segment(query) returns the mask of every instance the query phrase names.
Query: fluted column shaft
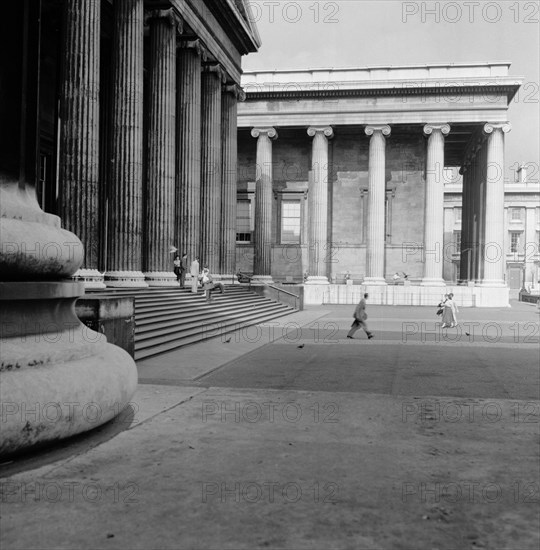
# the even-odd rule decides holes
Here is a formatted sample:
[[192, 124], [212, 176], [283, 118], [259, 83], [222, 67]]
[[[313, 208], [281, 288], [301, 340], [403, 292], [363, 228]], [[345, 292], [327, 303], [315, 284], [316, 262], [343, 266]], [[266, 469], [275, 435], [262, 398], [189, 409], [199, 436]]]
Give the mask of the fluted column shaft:
[[428, 135], [426, 174], [425, 203], [424, 218], [424, 270], [422, 284], [444, 286], [443, 271], [444, 207], [444, 182], [443, 178], [444, 164], [444, 136], [449, 133], [450, 127], [446, 124], [429, 124], [424, 127], [424, 133]]
[[471, 183], [470, 182], [470, 170], [469, 166], [462, 167], [462, 210], [461, 233], [460, 266], [460, 274], [459, 278], [463, 281], [467, 281], [470, 280], [469, 264], [471, 251], [470, 220], [471, 215], [470, 192]]
[[220, 269], [221, 274], [233, 276], [236, 272], [236, 217], [237, 195], [237, 104], [239, 95], [243, 92], [235, 85], [224, 87], [222, 98], [222, 199], [222, 213]]
[[266, 282], [271, 282], [271, 239], [272, 205], [273, 168], [272, 163], [272, 139], [277, 139], [277, 131], [273, 128], [254, 128], [250, 134], [257, 139], [256, 164], [255, 214], [254, 219], [254, 279]]
[[504, 134], [511, 130], [510, 124], [489, 124], [484, 125], [484, 131], [487, 135], [487, 161], [485, 207], [485, 242], [483, 260], [484, 267], [482, 284], [488, 286], [505, 286], [504, 277], [506, 260], [505, 255], [504, 244]]
[[371, 136], [369, 148], [368, 206], [367, 223], [367, 234], [366, 273], [365, 284], [385, 284], [384, 271], [385, 241], [385, 216], [386, 174], [385, 151], [386, 141], [384, 136], [389, 136], [391, 132], [390, 126], [385, 125], [380, 126], [367, 126], [365, 130], [367, 136]]
[[177, 158], [178, 162], [176, 182], [176, 215], [175, 232], [178, 244], [179, 254], [187, 253], [189, 262], [193, 261], [200, 253], [200, 238], [201, 226], [200, 222], [201, 202], [200, 188], [201, 184], [201, 83], [202, 57], [204, 52], [199, 41], [181, 41], [177, 51]]
[[150, 286], [178, 286], [177, 278], [172, 270], [172, 258], [169, 252], [170, 247], [174, 242], [175, 184], [175, 134], [176, 96], [175, 92], [176, 76], [176, 32], [179, 21], [173, 16], [172, 10], [157, 10], [149, 16], [150, 34], [150, 68], [149, 91], [148, 145], [146, 192], [145, 277]]
[[107, 272], [105, 276], [107, 286], [146, 286], [142, 272], [142, 206], [143, 112], [143, 25], [144, 19], [143, 0], [114, 0], [114, 26], [112, 55], [113, 75], [112, 79], [113, 97], [110, 161], [110, 192], [109, 196]]
[[327, 236], [328, 218], [328, 172], [329, 164], [328, 141], [333, 135], [332, 127], [310, 127], [307, 134], [313, 138], [312, 147], [312, 179], [310, 183], [308, 198], [309, 220], [309, 263], [307, 284], [328, 284], [327, 276], [328, 272], [327, 260], [328, 246]]
[[219, 65], [204, 65], [202, 76], [202, 101], [201, 168], [201, 258], [203, 265], [208, 266], [211, 274], [220, 274], [220, 269], [219, 255], [220, 251], [221, 207], [221, 171], [222, 167], [221, 148], [221, 88], [223, 73]]
[[99, 152], [100, 24], [101, 5], [99, 0], [83, 0], [79, 2], [64, 2], [65, 31], [62, 51], [64, 68], [62, 81], [60, 103], [60, 176], [61, 216], [66, 229], [78, 235], [84, 246], [85, 259], [82, 270], [77, 271], [76, 276], [87, 276], [92, 279], [91, 287], [103, 287], [102, 276], [97, 270], [99, 258]]

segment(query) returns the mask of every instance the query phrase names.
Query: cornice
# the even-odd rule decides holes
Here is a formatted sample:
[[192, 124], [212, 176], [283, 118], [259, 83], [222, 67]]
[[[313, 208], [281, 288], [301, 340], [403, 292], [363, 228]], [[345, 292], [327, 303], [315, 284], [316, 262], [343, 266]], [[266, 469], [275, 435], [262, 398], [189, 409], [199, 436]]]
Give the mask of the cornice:
[[408, 96], [436, 96], [440, 97], [481, 93], [485, 95], [505, 93], [509, 102], [520, 87], [519, 85], [489, 86], [460, 86], [411, 88], [407, 87], [354, 89], [342, 90], [334, 88], [330, 89], [308, 90], [266, 91], [252, 91], [258, 85], [254, 83], [245, 83], [244, 88], [246, 92], [246, 101], [253, 101], [277, 99], [304, 99], [327, 98], [371, 97]]

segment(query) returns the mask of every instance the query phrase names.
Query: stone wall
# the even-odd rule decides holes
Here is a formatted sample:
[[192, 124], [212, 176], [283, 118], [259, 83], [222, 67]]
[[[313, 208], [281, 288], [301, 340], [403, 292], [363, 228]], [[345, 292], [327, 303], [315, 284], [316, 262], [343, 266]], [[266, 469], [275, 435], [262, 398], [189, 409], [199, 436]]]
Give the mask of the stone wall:
[[[330, 141], [328, 240], [330, 244], [326, 252], [329, 265], [329, 276], [338, 281], [348, 270], [354, 279], [363, 278], [366, 268], [366, 228], [369, 138], [359, 129], [337, 130], [335, 138]], [[389, 202], [390, 222], [387, 228], [386, 259], [385, 275], [391, 278], [395, 272], [406, 272], [412, 280], [421, 278], [423, 273], [422, 250], [424, 218], [424, 191], [425, 139], [419, 130], [418, 135], [403, 134], [387, 137], [387, 194]], [[287, 276], [299, 279], [308, 266], [307, 220], [308, 216], [307, 201], [303, 203], [303, 226], [302, 243], [297, 251], [279, 244], [279, 220], [280, 194], [301, 189], [308, 180], [311, 154], [311, 138], [301, 130], [278, 130], [279, 137], [273, 144], [274, 199], [272, 240], [273, 244], [272, 275], [275, 280], [284, 280]], [[249, 182], [255, 181], [255, 141], [247, 132], [241, 131], [239, 135], [239, 189], [246, 189]], [[237, 250], [238, 270], [252, 271], [252, 247], [238, 245]]]

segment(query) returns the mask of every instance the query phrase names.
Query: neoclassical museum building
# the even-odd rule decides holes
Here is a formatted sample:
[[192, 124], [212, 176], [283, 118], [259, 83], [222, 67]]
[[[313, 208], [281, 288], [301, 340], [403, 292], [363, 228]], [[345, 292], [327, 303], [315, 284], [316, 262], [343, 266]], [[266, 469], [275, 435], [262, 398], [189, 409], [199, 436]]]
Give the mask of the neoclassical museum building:
[[[523, 169], [516, 171], [516, 183], [505, 180], [504, 140], [511, 127], [508, 116], [509, 105], [518, 92], [523, 79], [509, 75], [510, 62], [256, 72], [244, 73], [242, 83], [247, 99], [239, 105], [238, 154], [237, 267], [264, 281], [307, 281], [304, 288], [306, 303], [354, 303], [365, 289], [374, 303], [403, 304], [432, 304], [451, 288], [460, 305], [508, 306], [510, 281], [514, 288], [535, 287], [538, 281], [540, 212], [538, 184], [527, 184]], [[363, 287], [343, 285], [348, 281]]]
[[[1, 385], [2, 419], [0, 454], [88, 430], [111, 419], [125, 407], [135, 392], [138, 374], [132, 356], [82, 324], [75, 315], [75, 302], [88, 288], [178, 286], [172, 267], [173, 245], [205, 259], [216, 273], [234, 273], [235, 267], [226, 261], [235, 258], [237, 101], [240, 96], [241, 56], [257, 51], [261, 42], [248, 14], [249, 4], [244, 0], [19, 0], [4, 4], [0, 24], [0, 235]], [[23, 407], [39, 404], [92, 403], [100, 414], [92, 419], [79, 406], [54, 422], [23, 414]]]

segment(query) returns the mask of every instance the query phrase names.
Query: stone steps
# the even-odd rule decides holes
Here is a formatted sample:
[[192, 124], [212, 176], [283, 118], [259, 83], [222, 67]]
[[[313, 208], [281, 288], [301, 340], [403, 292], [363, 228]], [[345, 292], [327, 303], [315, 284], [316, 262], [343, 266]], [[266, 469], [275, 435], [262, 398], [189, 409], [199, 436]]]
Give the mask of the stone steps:
[[195, 295], [188, 289], [114, 289], [106, 293], [121, 296], [133, 296], [135, 300], [135, 359], [140, 360], [211, 338], [293, 313], [296, 309], [253, 293], [244, 285], [225, 285], [225, 294], [213, 293], [211, 303], [207, 303], [201, 290]]

